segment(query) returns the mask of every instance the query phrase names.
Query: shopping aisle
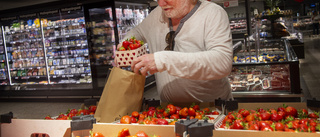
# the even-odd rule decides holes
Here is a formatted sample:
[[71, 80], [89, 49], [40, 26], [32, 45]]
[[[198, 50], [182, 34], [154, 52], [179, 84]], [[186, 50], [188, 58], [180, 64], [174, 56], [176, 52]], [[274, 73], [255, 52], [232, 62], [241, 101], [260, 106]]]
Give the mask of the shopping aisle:
[[[315, 98], [320, 100], [320, 41], [320, 36], [313, 38], [307, 37], [304, 38], [305, 46], [305, 59], [300, 59], [300, 73], [301, 87], [305, 97], [301, 99], [306, 102], [306, 99], [310, 99]], [[75, 108], [78, 109], [80, 108], [82, 103], [72, 103], [68, 102], [64, 103], [53, 103], [43, 102], [45, 103], [37, 102], [0, 102], [0, 114], [8, 113], [8, 112], [12, 111], [15, 117], [22, 119], [43, 119], [46, 115], [57, 116], [61, 112], [65, 113], [69, 109]], [[155, 86], [147, 91], [145, 91], [144, 97], [147, 99], [159, 99]]]
[[[310, 99], [315, 98], [320, 101], [320, 34], [319, 36], [313, 37], [305, 36], [304, 40], [305, 50], [305, 59], [300, 59], [300, 77], [302, 90], [305, 94], [306, 99]], [[301, 100], [304, 101], [306, 100]]]

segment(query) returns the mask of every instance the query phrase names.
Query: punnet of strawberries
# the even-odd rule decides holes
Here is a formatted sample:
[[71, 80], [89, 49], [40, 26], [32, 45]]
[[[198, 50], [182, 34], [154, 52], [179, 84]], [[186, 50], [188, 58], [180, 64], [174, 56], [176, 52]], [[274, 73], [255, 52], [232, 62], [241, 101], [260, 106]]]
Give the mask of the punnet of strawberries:
[[298, 132], [315, 132], [320, 131], [319, 112], [313, 112], [309, 113], [306, 109], [300, 109], [298, 110], [292, 106], [288, 106], [284, 104], [276, 109], [265, 109], [259, 108], [256, 110], [252, 110], [240, 109], [237, 113], [236, 111], [228, 113], [223, 120], [220, 126], [220, 129], [229, 129], [246, 130], [269, 131], [275, 131]]
[[169, 104], [165, 107], [160, 106], [156, 107], [150, 107], [140, 113], [136, 111], [132, 112], [131, 115], [126, 115], [121, 117], [120, 122], [122, 124], [130, 124], [135, 123], [140, 124], [144, 124], [165, 125], [175, 125], [175, 122], [179, 119], [185, 119], [188, 117], [191, 119], [195, 119], [203, 120], [207, 119], [208, 120], [212, 120], [215, 118], [209, 115], [217, 115], [221, 114], [217, 111], [209, 109], [211, 108], [206, 108], [200, 109], [199, 105], [193, 104], [191, 106], [187, 107], [182, 107], [176, 106], [172, 104]]
[[122, 46], [117, 49], [119, 51], [134, 50], [142, 46], [143, 44], [144, 46], [144, 42], [141, 40], [137, 40], [134, 36], [129, 39], [127, 39], [122, 42]]

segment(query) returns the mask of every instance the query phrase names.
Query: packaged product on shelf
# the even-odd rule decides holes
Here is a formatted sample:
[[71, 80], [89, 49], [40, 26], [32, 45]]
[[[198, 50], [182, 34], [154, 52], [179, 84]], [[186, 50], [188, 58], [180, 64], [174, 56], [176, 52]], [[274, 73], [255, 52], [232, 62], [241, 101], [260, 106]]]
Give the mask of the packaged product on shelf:
[[12, 57], [13, 59], [17, 59], [17, 51], [13, 51], [15, 52], [12, 52]]
[[53, 65], [53, 59], [48, 59], [48, 65], [51, 66]]
[[48, 75], [46, 74], [47, 72], [45, 68], [44, 68], [42, 68], [42, 75]]
[[21, 76], [26, 76], [27, 74], [27, 70], [25, 69], [21, 71]]
[[67, 64], [67, 60], [66, 62], [67, 59], [62, 59], [62, 65], [66, 65]]
[[45, 47], [50, 47], [50, 40], [45, 40]]
[[29, 69], [27, 73], [27, 76], [32, 76], [33, 72], [33, 69]]
[[71, 74], [76, 74], [76, 68], [71, 68], [70, 71]]
[[27, 61], [29, 60], [21, 60], [22, 64], [22, 67], [25, 67], [23, 68], [27, 67]]
[[50, 75], [54, 75], [55, 70], [54, 67], [51, 67], [50, 70], [49, 74], [50, 72]]
[[56, 66], [57, 65], [56, 60], [57, 59], [53, 59], [53, 64], [51, 65]]
[[44, 60], [40, 60], [40, 66], [45, 66], [45, 61]]
[[59, 67], [60, 63], [60, 59], [56, 59], [56, 65], [58, 65]]
[[17, 75], [17, 71], [11, 71], [11, 75], [12, 77], [16, 77]]
[[0, 77], [1, 79], [5, 79], [6, 77], [6, 73], [4, 72], [0, 72]]
[[84, 67], [80, 67], [79, 72], [80, 73], [84, 73], [84, 69], [85, 71]]

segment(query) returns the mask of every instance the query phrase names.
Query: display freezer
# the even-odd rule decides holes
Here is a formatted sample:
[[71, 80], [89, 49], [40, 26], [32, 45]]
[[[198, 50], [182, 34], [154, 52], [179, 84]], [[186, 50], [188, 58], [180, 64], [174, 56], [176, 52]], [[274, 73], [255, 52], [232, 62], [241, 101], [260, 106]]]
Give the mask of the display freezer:
[[[101, 1], [80, 1], [77, 3], [64, 3], [60, 1], [25, 7], [21, 8], [22, 12], [18, 12], [14, 9], [5, 11], [0, 16], [1, 34], [0, 39], [0, 78], [1, 90], [0, 95], [5, 97], [14, 96], [42, 96], [46, 97], [51, 96], [100, 96], [108, 78], [108, 74], [113, 66], [114, 54], [117, 45], [122, 37], [131, 29], [142, 21], [148, 14], [148, 3], [143, 3], [108, 1]], [[154, 76], [149, 76], [145, 86], [154, 82]]]

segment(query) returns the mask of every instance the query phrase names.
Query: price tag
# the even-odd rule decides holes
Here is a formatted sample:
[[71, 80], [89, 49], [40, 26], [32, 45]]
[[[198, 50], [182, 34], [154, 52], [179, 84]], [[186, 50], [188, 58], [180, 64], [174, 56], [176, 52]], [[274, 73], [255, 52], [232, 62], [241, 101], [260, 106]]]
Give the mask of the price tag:
[[83, 64], [79, 64], [80, 67], [83, 67]]
[[37, 79], [41, 78], [39, 77], [41, 76], [36, 76]]
[[53, 76], [53, 78], [56, 78], [56, 76]]
[[84, 75], [86, 74], [81, 74], [82, 77], [86, 76]]
[[71, 65], [71, 67], [75, 67], [77, 65]]
[[15, 77], [15, 79], [19, 79], [19, 77]]

